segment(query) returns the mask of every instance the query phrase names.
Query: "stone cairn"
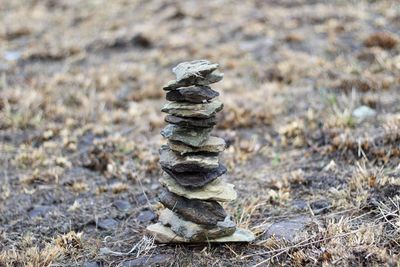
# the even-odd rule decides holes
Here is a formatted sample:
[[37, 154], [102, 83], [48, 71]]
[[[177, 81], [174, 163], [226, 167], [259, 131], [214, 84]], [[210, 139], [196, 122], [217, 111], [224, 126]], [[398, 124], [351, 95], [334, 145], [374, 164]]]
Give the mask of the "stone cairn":
[[223, 79], [223, 74], [217, 71], [218, 65], [205, 60], [196, 60], [194, 61], [181, 63], [172, 69], [176, 76], [176, 80], [170, 81], [163, 89], [167, 91], [166, 98], [169, 102], [161, 110], [168, 114], [165, 119], [168, 124], [161, 132], [162, 136], [168, 139], [168, 144], [160, 147], [160, 164], [164, 172], [160, 181], [164, 188], [158, 197], [164, 208], [159, 214], [159, 222], [147, 227], [148, 231], [155, 236], [156, 241], [163, 243], [200, 242], [251, 242], [255, 236], [248, 230], [237, 228], [231, 217], [226, 212], [219, 202], [226, 202], [235, 200], [237, 196], [233, 185], [225, 182], [219, 177], [227, 171], [226, 167], [219, 162], [218, 154], [225, 149], [226, 145], [224, 139], [209, 135], [216, 123], [216, 113], [222, 110], [223, 104], [215, 98], [220, 94], [208, 86]]

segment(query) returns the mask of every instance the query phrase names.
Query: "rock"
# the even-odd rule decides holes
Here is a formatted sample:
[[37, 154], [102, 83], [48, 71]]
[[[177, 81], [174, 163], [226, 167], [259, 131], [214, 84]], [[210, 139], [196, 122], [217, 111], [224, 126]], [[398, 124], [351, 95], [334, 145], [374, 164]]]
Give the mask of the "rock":
[[156, 219], [156, 215], [153, 211], [149, 210], [145, 210], [141, 212], [140, 212], [138, 216], [137, 215], [137, 220], [142, 223], [148, 222], [152, 221]]
[[[165, 226], [160, 223], [156, 223], [147, 227], [147, 231], [151, 234], [155, 236], [157, 242], [162, 243], [182, 243], [189, 242], [184, 239], [173, 232], [169, 227]], [[203, 240], [201, 241], [196, 241], [199, 243], [218, 243], [241, 242], [250, 242], [254, 241], [255, 237], [251, 231], [245, 229], [237, 228], [236, 227], [236, 231], [231, 235], [214, 239]], [[192, 242], [197, 242], [195, 241], [189, 241]]]
[[165, 105], [164, 106], [161, 111], [167, 113], [171, 115], [182, 117], [197, 118], [209, 118], [213, 116], [218, 112], [223, 109], [223, 103], [217, 100], [213, 100], [212, 102], [200, 104], [196, 104], [185, 102], [170, 102]]
[[130, 203], [128, 201], [120, 200], [115, 200], [113, 204], [119, 211], [123, 212], [128, 211], [132, 207]]
[[97, 222], [97, 226], [99, 229], [106, 230], [112, 230], [116, 228], [119, 222], [111, 218], [109, 218], [107, 219], [100, 220]]
[[145, 267], [156, 266], [164, 266], [169, 264], [167, 264], [173, 257], [173, 255], [169, 254], [156, 254], [158, 255], [146, 256], [142, 256], [142, 257], [131, 260], [125, 261], [122, 266], [125, 267], [140, 267], [147, 266]]
[[163, 168], [164, 171], [171, 177], [180, 185], [187, 188], [192, 189], [202, 187], [214, 180], [225, 173], [226, 173], [227, 170], [225, 166], [221, 164], [219, 164], [218, 168], [205, 172], [183, 172], [181, 173], [173, 171], [167, 168]]
[[266, 238], [275, 237], [276, 239], [285, 240], [291, 242], [296, 242], [305, 239], [308, 235], [307, 231], [310, 226], [315, 225], [311, 218], [303, 216], [298, 217], [274, 223], [267, 229], [266, 234]]
[[218, 222], [216, 226], [212, 227], [203, 226], [183, 219], [169, 209], [165, 209], [160, 212], [159, 220], [162, 224], [171, 228], [171, 230], [186, 240], [191, 241], [197, 241], [206, 240], [212, 238], [216, 238], [233, 234], [235, 232], [236, 226], [234, 222], [227, 216], [224, 221]]
[[177, 90], [173, 90], [168, 92], [166, 95], [166, 99], [170, 101], [186, 102], [197, 103], [202, 103], [210, 100], [220, 95], [219, 94], [219, 93], [211, 89], [210, 87], [206, 86], [191, 86], [189, 87], [181, 88]]
[[159, 162], [162, 167], [167, 168], [176, 172], [205, 172], [217, 168], [219, 165], [219, 161], [218, 156], [212, 155], [208, 156], [197, 154], [188, 154], [183, 156], [178, 154], [174, 152], [166, 146], [162, 146], [160, 150], [160, 160]]
[[161, 131], [161, 135], [169, 140], [178, 141], [188, 145], [196, 147], [200, 146], [205, 142], [206, 142], [209, 137], [212, 128], [207, 128], [191, 129], [174, 125], [169, 124]]
[[352, 116], [356, 118], [359, 122], [363, 121], [366, 119], [370, 118], [375, 117], [377, 113], [376, 112], [375, 110], [367, 106], [361, 106], [357, 108], [352, 112]]
[[169, 91], [171, 90], [175, 90], [182, 87], [186, 87], [194, 85], [201, 85], [206, 86], [210, 84], [215, 83], [222, 80], [225, 74], [217, 72], [214, 72], [204, 77], [200, 76], [189, 80], [179, 82], [175, 80], [172, 80], [167, 83], [163, 88], [163, 90]]
[[190, 146], [183, 144], [185, 143], [179, 142], [169, 141], [168, 144], [169, 148], [181, 154], [203, 152], [219, 153], [225, 150], [226, 146], [226, 143], [224, 139], [212, 136], [210, 136], [201, 146], [197, 147]]
[[185, 118], [169, 115], [165, 116], [165, 121], [169, 123], [185, 127], [191, 127], [206, 128], [210, 128], [216, 125], [216, 118], [215, 116], [209, 117], [211, 118], [201, 119]]
[[161, 184], [162, 184], [171, 192], [183, 197], [190, 199], [211, 200], [223, 202], [233, 201], [237, 198], [237, 194], [234, 189], [234, 185], [223, 181], [219, 179], [213, 181], [200, 188], [196, 189], [188, 189], [180, 185], [172, 178], [168, 175], [164, 174], [162, 179], [160, 179]]
[[218, 64], [214, 64], [206, 60], [193, 60], [195, 61], [183, 62], [181, 63], [172, 69], [172, 71], [176, 76], [176, 81], [178, 82], [182, 82], [190, 80], [197, 79], [200, 77], [204, 77], [216, 70], [219, 66]]
[[95, 262], [86, 262], [85, 264], [84, 262], [82, 266], [85, 267], [101, 267], [101, 265], [99, 263]]
[[44, 205], [34, 206], [31, 210], [29, 210], [28, 214], [30, 218], [41, 217], [46, 217], [47, 214], [52, 210], [51, 206]]
[[326, 212], [332, 207], [331, 202], [325, 199], [320, 199], [322, 200], [317, 200], [311, 203], [310, 202], [310, 206], [314, 214], [321, 214]]
[[166, 207], [170, 209], [180, 215], [183, 219], [191, 221], [195, 223], [214, 226], [220, 221], [222, 221], [226, 218], [227, 214], [223, 208], [218, 202], [214, 201], [193, 200], [182, 197], [168, 191], [164, 189], [159, 196], [160, 202]]
[[301, 199], [298, 199], [291, 201], [291, 205], [293, 210], [300, 211], [308, 211], [309, 209], [309, 207], [307, 201]]

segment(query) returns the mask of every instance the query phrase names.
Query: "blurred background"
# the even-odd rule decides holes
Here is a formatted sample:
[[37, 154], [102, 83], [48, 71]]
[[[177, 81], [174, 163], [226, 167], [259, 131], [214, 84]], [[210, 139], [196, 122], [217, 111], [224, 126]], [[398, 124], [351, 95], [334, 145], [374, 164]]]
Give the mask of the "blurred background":
[[[241, 200], [227, 207], [238, 224], [251, 229], [259, 235], [260, 245], [232, 247], [238, 253], [251, 254], [265, 249], [265, 226], [273, 222], [272, 215], [291, 214], [294, 201], [324, 201], [330, 213], [346, 208], [359, 207], [370, 199], [375, 182], [369, 180], [373, 173], [382, 186], [394, 185], [399, 172], [400, 78], [400, 6], [398, 1], [343, 1], [285, 0], [219, 1], [38, 0], [0, 1], [0, 265], [33, 262], [40, 266], [56, 262], [80, 265], [98, 262], [111, 265], [128, 259], [111, 253], [100, 253], [100, 248], [127, 251], [144, 237], [144, 228], [157, 218], [153, 208], [159, 187], [158, 147], [165, 142], [159, 133], [165, 124], [160, 109], [166, 101], [162, 85], [173, 79], [171, 68], [182, 61], [205, 59], [218, 63], [226, 78], [212, 87], [217, 90], [224, 105], [215, 134], [226, 139], [229, 146], [223, 158], [229, 170], [227, 177], [238, 189]], [[142, 250], [129, 255], [129, 259], [137, 258], [151, 251], [162, 262], [177, 262], [184, 266], [201, 259], [204, 266], [216, 261], [221, 267], [235, 260], [238, 264], [252, 264], [262, 260], [261, 256], [239, 259], [225, 246], [206, 255], [198, 248], [154, 247], [143, 241]], [[363, 262], [362, 256], [346, 256], [339, 250], [331, 253], [328, 260], [337, 259], [344, 265], [348, 259]], [[382, 240], [370, 248], [387, 250], [390, 246]], [[383, 262], [389, 259], [376, 257], [374, 262]], [[376, 236], [387, 234], [383, 229]]]

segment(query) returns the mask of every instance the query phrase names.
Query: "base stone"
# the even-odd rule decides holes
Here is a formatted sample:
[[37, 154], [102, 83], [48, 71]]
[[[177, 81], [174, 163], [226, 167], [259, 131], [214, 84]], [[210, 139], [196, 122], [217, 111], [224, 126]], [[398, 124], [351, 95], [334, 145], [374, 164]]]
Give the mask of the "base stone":
[[254, 234], [250, 231], [242, 228], [237, 228], [235, 232], [232, 235], [219, 238], [202, 241], [187, 241], [183, 238], [175, 234], [169, 227], [165, 226], [160, 223], [156, 223], [151, 225], [146, 228], [148, 232], [155, 237], [156, 242], [161, 243], [219, 243], [242, 242], [252, 242], [255, 238]]

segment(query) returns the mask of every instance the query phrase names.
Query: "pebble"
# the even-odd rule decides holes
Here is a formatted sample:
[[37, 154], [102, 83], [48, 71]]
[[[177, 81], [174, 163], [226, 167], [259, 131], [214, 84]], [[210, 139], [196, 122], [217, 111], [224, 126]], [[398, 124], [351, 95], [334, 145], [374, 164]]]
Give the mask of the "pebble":
[[114, 220], [116, 219], [109, 218], [107, 219], [100, 220], [97, 222], [97, 226], [99, 229], [106, 230], [111, 230], [115, 229], [118, 225], [118, 221]]
[[152, 221], [156, 219], [156, 215], [153, 211], [149, 210], [145, 210], [145, 211], [140, 212], [138, 216], [137, 215], [137, 220], [142, 223], [144, 223]]
[[377, 113], [375, 110], [367, 106], [363, 105], [355, 109], [352, 113], [353, 117], [354, 117], [360, 122], [366, 120], [366, 119], [375, 117]]

